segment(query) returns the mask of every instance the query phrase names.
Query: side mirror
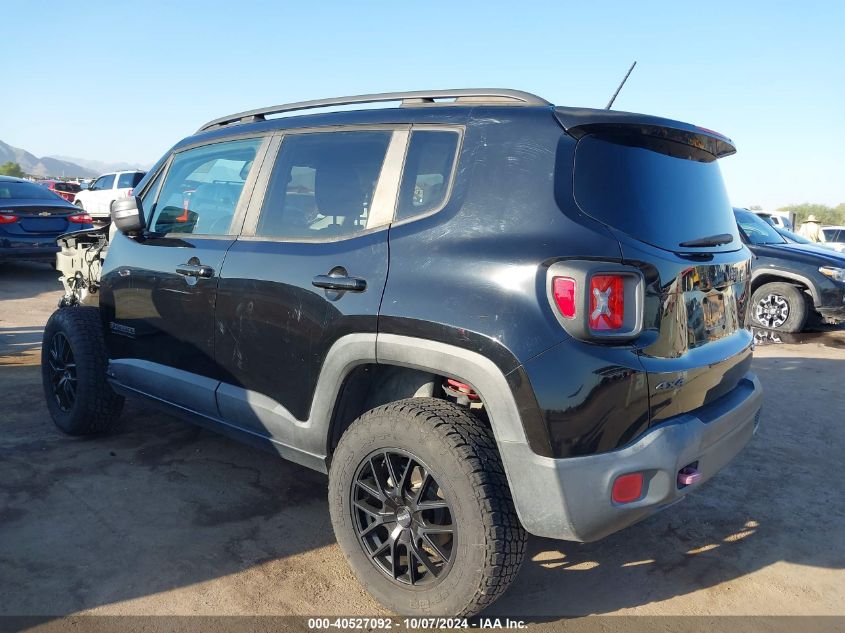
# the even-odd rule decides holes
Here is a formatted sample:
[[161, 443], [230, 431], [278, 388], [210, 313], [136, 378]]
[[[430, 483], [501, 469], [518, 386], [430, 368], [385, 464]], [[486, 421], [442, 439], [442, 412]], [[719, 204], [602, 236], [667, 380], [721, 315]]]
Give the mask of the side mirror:
[[119, 198], [111, 203], [111, 217], [112, 221], [118, 230], [125, 234], [138, 232], [145, 228], [145, 220], [140, 198], [136, 196], [128, 196], [130, 197]]

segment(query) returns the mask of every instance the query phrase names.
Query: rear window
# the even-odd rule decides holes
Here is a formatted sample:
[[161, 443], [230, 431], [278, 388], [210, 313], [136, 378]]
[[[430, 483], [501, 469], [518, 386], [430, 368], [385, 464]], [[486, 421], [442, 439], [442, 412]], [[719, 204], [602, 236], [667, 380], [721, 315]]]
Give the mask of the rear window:
[[9, 199], [25, 199], [48, 200], [56, 200], [58, 196], [48, 189], [41, 185], [35, 183], [23, 182], [16, 182], [0, 181], [0, 200]]
[[[667, 250], [676, 251], [700, 250], [721, 251], [737, 250], [742, 246], [731, 207], [717, 162], [711, 154], [681, 143], [642, 135], [610, 136], [595, 134], [582, 137], [576, 149], [574, 172], [574, 193], [578, 206], [588, 215], [639, 240]], [[728, 233], [734, 239], [728, 244], [692, 249], [679, 246], [683, 243]]]

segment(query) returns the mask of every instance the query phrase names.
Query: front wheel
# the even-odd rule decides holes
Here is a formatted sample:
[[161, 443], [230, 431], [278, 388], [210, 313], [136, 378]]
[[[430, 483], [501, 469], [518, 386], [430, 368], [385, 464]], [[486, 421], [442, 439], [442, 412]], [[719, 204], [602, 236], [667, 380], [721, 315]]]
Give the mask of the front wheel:
[[329, 485], [329, 504], [336, 537], [357, 578], [379, 601], [395, 612], [410, 615], [470, 616], [497, 600], [515, 578], [525, 552], [526, 535], [518, 520], [492, 432], [466, 409], [440, 399], [420, 398], [399, 401], [373, 409], [357, 419], [343, 435], [333, 457]]
[[85, 209], [82, 201], [77, 201], [74, 203], [80, 210], [84, 211]]
[[754, 325], [765, 328], [789, 333], [800, 332], [803, 328], [808, 316], [809, 308], [805, 295], [799, 288], [791, 284], [782, 282], [765, 283], [754, 291], [751, 301], [751, 316]]
[[48, 410], [54, 422], [61, 430], [70, 435], [87, 435], [115, 430], [123, 404], [123, 398], [113, 392], [106, 379], [107, 357], [99, 311], [92, 307], [70, 307], [57, 309], [50, 318], [45, 328], [41, 356], [42, 382]]

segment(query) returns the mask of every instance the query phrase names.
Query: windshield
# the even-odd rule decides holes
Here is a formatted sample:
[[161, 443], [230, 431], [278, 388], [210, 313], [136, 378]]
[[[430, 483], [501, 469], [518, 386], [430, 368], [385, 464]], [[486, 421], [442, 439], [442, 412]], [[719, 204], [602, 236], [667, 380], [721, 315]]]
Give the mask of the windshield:
[[743, 235], [747, 242], [753, 245], [776, 244], [781, 244], [786, 243], [784, 239], [771, 225], [754, 213], [747, 211], [735, 211], [736, 221]]
[[0, 200], [7, 199], [24, 199], [47, 200], [55, 200], [59, 197], [44, 186], [34, 183], [27, 182], [7, 181], [0, 180]]
[[[577, 204], [588, 215], [637, 239], [671, 251], [705, 250], [710, 251], [734, 251], [742, 246], [718, 165], [713, 155], [687, 145], [665, 139], [636, 134], [611, 136], [595, 134], [581, 138], [576, 149], [574, 173], [574, 191]], [[709, 238], [722, 238], [695, 248], [681, 245]]]
[[784, 229], [776, 229], [779, 234], [791, 241], [802, 244], [813, 244], [813, 242], [806, 238], [791, 231]]

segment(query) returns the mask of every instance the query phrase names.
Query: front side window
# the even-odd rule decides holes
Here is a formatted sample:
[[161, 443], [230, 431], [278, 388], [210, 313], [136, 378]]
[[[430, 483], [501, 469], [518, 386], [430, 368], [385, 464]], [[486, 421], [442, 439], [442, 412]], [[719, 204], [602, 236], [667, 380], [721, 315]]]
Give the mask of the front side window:
[[105, 175], [98, 179], [95, 184], [95, 189], [99, 190], [103, 190], [112, 189], [114, 184], [115, 178], [115, 174], [108, 174], [110, 175]]
[[238, 202], [262, 139], [258, 138], [217, 143], [181, 152], [174, 156], [158, 197], [153, 198], [159, 186], [157, 182], [147, 189], [143, 202], [156, 200], [149, 229], [156, 233], [182, 233], [212, 235], [228, 235]]
[[392, 133], [388, 131], [350, 131], [291, 135], [284, 138], [272, 173], [256, 230], [257, 236], [299, 239], [324, 239], [353, 234], [366, 228], [368, 214]]
[[400, 220], [435, 210], [443, 204], [446, 198], [449, 182], [453, 167], [459, 139], [458, 133], [450, 131], [420, 130], [412, 133], [406, 159], [395, 219]]

